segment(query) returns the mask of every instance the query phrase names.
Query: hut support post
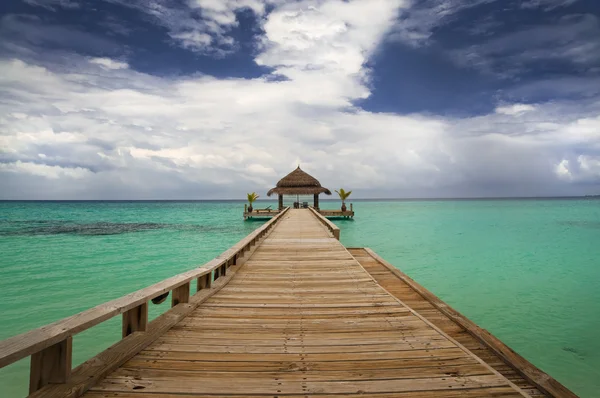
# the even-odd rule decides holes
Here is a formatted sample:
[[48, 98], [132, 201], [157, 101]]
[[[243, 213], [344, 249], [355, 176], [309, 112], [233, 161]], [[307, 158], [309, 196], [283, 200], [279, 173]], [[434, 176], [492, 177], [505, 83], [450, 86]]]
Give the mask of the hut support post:
[[315, 193], [317, 194], [314, 194], [314, 205], [313, 207], [317, 210], [319, 210], [319, 194]]
[[281, 194], [278, 195], [279, 203], [279, 211], [282, 211], [283, 209], [283, 195]]

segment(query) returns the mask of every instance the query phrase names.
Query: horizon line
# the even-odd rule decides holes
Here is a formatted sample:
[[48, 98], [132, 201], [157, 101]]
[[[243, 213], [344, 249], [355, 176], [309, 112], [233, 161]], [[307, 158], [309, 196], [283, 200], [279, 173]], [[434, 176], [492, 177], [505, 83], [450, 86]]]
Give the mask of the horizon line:
[[[455, 200], [524, 200], [547, 199], [600, 199], [600, 194], [596, 195], [574, 195], [552, 196], [484, 196], [462, 197], [390, 197], [368, 198], [357, 198], [346, 201], [351, 202], [352, 200], [363, 201], [425, 201], [446, 200], [450, 201]], [[0, 202], [178, 202], [225, 201], [248, 202], [244, 199], [218, 198], [216, 199], [0, 199]], [[323, 198], [319, 201], [338, 201], [341, 199], [335, 198]], [[268, 202], [272, 201], [276, 202], [278, 199], [256, 199], [260, 201]]]

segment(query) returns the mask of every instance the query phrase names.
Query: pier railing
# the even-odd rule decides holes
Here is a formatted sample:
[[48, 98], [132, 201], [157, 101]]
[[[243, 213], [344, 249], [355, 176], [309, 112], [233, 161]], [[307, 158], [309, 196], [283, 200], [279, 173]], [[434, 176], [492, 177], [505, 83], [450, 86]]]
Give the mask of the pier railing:
[[330, 221], [319, 212], [312, 207], [309, 207], [310, 211], [312, 211], [319, 221], [325, 225], [337, 240], [341, 239], [340, 238], [340, 228]]
[[[151, 343], [159, 336], [188, 314], [198, 305], [219, 290], [231, 277], [228, 273], [228, 268], [238, 265], [238, 260], [264, 237], [289, 209], [287, 208], [222, 254], [198, 268], [182, 273], [132, 293], [31, 331], [0, 342], [0, 369], [30, 355], [31, 357], [29, 393], [36, 397], [45, 397], [62, 396], [77, 397], [87, 390], [93, 383], [114, 369]], [[95, 357], [87, 361], [72, 371], [72, 337], [77, 334], [122, 313], [122, 340]], [[170, 293], [172, 297], [171, 304], [172, 308], [152, 321], [148, 323], [148, 302], [159, 303], [165, 300]], [[64, 388], [50, 391], [40, 390], [48, 384], [62, 384]], [[191, 282], [197, 280], [197, 293], [190, 296]]]

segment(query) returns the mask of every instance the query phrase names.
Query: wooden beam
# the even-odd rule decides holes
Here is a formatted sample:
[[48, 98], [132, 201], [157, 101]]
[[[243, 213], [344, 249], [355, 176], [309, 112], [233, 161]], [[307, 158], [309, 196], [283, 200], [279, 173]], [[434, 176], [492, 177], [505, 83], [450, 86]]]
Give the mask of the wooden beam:
[[190, 282], [188, 282], [176, 288], [172, 291], [172, 307], [174, 307], [179, 304], [182, 303], [187, 303], [189, 302], [190, 294]]
[[207, 275], [205, 275], [197, 279], [197, 292], [207, 288], [208, 286], [211, 275], [209, 274]]
[[49, 383], [55, 384], [66, 383], [70, 376], [72, 363], [72, 337], [70, 336], [65, 339], [43, 350], [36, 353], [31, 356], [29, 393], [31, 394], [37, 391]]
[[148, 319], [148, 304], [147, 302], [124, 313], [123, 312], [122, 325], [122, 337], [124, 338], [129, 335], [135, 332], [145, 332], [147, 327]]
[[206, 275], [206, 289], [210, 289], [212, 286], [213, 282], [213, 278], [212, 271], [210, 274]]
[[310, 209], [318, 220], [328, 228], [332, 234], [335, 239], [339, 240], [340, 238], [340, 228], [327, 219], [317, 211], [313, 208], [311, 207]]

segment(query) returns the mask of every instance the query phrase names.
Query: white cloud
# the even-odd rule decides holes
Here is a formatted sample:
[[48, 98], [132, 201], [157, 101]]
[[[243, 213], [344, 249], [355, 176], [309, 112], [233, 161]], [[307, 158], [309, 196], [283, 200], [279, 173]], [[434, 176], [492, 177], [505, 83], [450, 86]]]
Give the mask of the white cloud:
[[429, 44], [432, 35], [435, 28], [445, 25], [453, 20], [454, 16], [460, 12], [484, 4], [493, 2], [498, 0], [472, 0], [468, 1], [458, 0], [426, 0], [410, 2], [412, 7], [405, 9], [390, 35], [390, 39], [400, 41], [412, 46], [416, 47]]
[[508, 115], [519, 115], [526, 112], [530, 112], [535, 110], [535, 106], [528, 104], [513, 104], [511, 105], [500, 106], [495, 109], [496, 113]]
[[64, 8], [76, 8], [80, 7], [79, 2], [74, 0], [22, 0], [26, 3], [33, 6], [43, 7], [55, 11], [57, 7]]
[[[368, 61], [394, 23], [394, 18], [404, 5], [403, 1], [381, 0], [345, 2], [335, 0], [283, 3], [264, 18], [264, 31], [256, 61], [273, 69], [272, 75], [253, 79], [218, 79], [207, 75], [172, 78], [152, 76], [127, 68], [99, 68], [84, 57], [72, 56], [68, 63], [73, 69], [40, 66], [18, 60], [0, 60], [0, 87], [11, 100], [0, 102], [0, 182], [12, 190], [0, 189], [6, 197], [115, 198], [195, 198], [242, 197], [244, 192], [256, 191], [261, 195], [300, 161], [303, 168], [317, 176], [326, 187], [346, 186], [360, 196], [445, 196], [516, 195], [572, 192], [580, 182], [599, 183], [595, 161], [600, 155], [600, 102], [584, 109], [569, 103], [508, 104], [487, 115], [465, 118], [368, 112], [354, 106], [354, 101], [370, 96]], [[565, 160], [560, 171], [574, 176], [571, 180], [559, 177], [557, 167]], [[588, 158], [579, 158], [578, 148], [586, 148]], [[218, 3], [201, 2], [219, 13]]]
[[80, 179], [84, 178], [90, 174], [90, 171], [86, 169], [77, 167], [75, 168], [65, 168], [58, 166], [51, 166], [44, 164], [38, 164], [30, 162], [25, 162], [17, 161], [13, 163], [0, 163], [0, 172], [8, 172], [22, 174], [28, 174], [43, 177], [54, 180], [62, 178], [71, 179]]
[[208, 47], [212, 42], [212, 38], [209, 34], [196, 31], [190, 31], [186, 32], [173, 33], [169, 36], [181, 42], [181, 46], [188, 49], [193, 50], [202, 50]]
[[542, 8], [547, 11], [557, 8], [570, 6], [580, 0], [526, 0], [520, 3], [520, 8]]
[[120, 69], [128, 69], [129, 67], [128, 63], [115, 60], [108, 58], [91, 58], [89, 61], [90, 63], [98, 65], [104, 68], [113, 70]]
[[258, 19], [264, 16], [267, 5], [273, 5], [283, 2], [279, 0], [190, 0], [182, 2], [175, 2], [168, 0], [104, 0], [139, 10], [151, 16], [154, 22], [168, 29], [169, 35], [176, 44], [192, 51], [220, 55], [230, 54], [237, 46], [231, 34], [231, 30], [239, 24], [236, 13], [244, 11], [252, 12]]
[[560, 163], [556, 166], [555, 171], [555, 172], [559, 178], [565, 180], [569, 181], [573, 179], [573, 177], [570, 171], [569, 170], [569, 161], [565, 159], [564, 159], [560, 161]]

